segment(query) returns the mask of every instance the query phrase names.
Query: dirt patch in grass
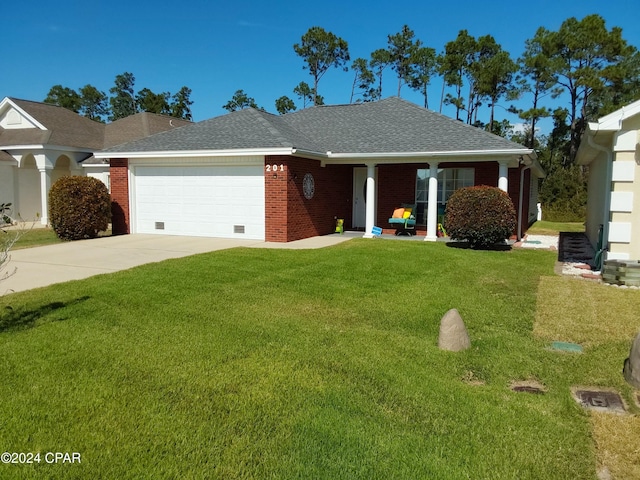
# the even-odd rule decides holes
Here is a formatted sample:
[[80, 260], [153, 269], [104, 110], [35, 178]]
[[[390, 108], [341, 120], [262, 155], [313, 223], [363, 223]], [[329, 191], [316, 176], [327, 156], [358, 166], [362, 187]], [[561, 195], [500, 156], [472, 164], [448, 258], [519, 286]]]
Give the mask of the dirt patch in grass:
[[534, 335], [553, 341], [560, 341], [577, 343], [586, 347], [633, 338], [640, 328], [637, 311], [640, 311], [640, 291], [615, 289], [604, 285], [566, 277], [553, 277], [549, 276], [540, 278], [538, 290], [536, 318], [534, 328]]
[[628, 479], [640, 479], [640, 445], [637, 440], [640, 436], [640, 417], [636, 416], [620, 415], [594, 412], [589, 415], [592, 427], [594, 442], [596, 446], [596, 457], [598, 465], [598, 470], [608, 469], [612, 478], [617, 480]]
[[512, 381], [509, 386], [512, 391], [538, 394], [542, 394], [547, 392], [547, 388], [540, 382], [534, 379], [527, 379], [529, 380]]

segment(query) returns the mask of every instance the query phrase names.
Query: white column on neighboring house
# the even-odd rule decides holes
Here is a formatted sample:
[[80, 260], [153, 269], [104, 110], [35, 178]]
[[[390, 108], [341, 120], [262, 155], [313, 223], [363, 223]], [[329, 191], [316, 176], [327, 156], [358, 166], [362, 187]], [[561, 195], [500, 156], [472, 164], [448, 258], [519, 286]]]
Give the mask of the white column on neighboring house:
[[375, 192], [376, 188], [375, 183], [375, 163], [368, 163], [367, 166], [366, 195], [366, 206], [365, 229], [364, 238], [372, 238], [373, 236], [372, 230], [373, 230], [375, 219]]
[[44, 167], [42, 168], [39, 167], [41, 187], [41, 224], [46, 225], [48, 224], [48, 195], [51, 185], [51, 168]]
[[508, 193], [508, 161], [501, 160], [497, 163], [499, 163], [499, 173], [498, 188]]
[[424, 241], [437, 241], [437, 218], [438, 204], [437, 200], [438, 190], [438, 162], [429, 162], [429, 185], [427, 211], [427, 234]]

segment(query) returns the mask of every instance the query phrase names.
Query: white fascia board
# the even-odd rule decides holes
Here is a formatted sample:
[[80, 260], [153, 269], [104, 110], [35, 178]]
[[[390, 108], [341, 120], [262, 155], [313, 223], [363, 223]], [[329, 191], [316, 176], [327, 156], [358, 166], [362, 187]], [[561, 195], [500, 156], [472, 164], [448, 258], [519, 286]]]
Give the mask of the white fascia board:
[[401, 152], [351, 153], [339, 153], [327, 152], [328, 158], [399, 158], [422, 157], [449, 157], [472, 156], [492, 156], [527, 155], [534, 152], [530, 149], [510, 149], [508, 150], [486, 150], [468, 151], [424, 152]]
[[0, 149], [7, 151], [27, 151], [31, 153], [35, 150], [56, 151], [68, 152], [77, 153], [93, 153], [91, 149], [86, 148], [70, 147], [60, 146], [44, 144], [35, 144], [31, 145], [14, 145], [4, 146], [0, 145]]
[[640, 113], [640, 100], [638, 100], [617, 110], [603, 117], [598, 120], [596, 129], [610, 131], [616, 131], [621, 129], [622, 123], [623, 121]]
[[0, 113], [5, 109], [6, 105], [9, 105], [18, 111], [32, 123], [38, 128], [42, 130], [46, 130], [48, 129], [16, 104], [9, 98], [5, 97], [0, 104]]
[[534, 155], [534, 151], [530, 149], [510, 149], [508, 150], [489, 150], [467, 151], [431, 152], [394, 152], [372, 153], [337, 153], [327, 152], [327, 156], [326, 163], [349, 163], [355, 160], [368, 161], [374, 161], [378, 163], [408, 163], [411, 161], [421, 162], [430, 159], [451, 162], [462, 162], [471, 160], [480, 161], [494, 160], [498, 157], [507, 157], [513, 159], [522, 156]]
[[123, 158], [135, 159], [150, 158], [172, 158], [174, 157], [187, 158], [195, 157], [238, 156], [275, 155], [292, 155], [296, 150], [289, 147], [287, 148], [259, 149], [235, 149], [221, 150], [169, 151], [119, 152], [95, 152], [94, 157], [100, 159]]
[[83, 163], [79, 165], [83, 168], [103, 168], [108, 167], [111, 165], [109, 163], [97, 164], [85, 164]]

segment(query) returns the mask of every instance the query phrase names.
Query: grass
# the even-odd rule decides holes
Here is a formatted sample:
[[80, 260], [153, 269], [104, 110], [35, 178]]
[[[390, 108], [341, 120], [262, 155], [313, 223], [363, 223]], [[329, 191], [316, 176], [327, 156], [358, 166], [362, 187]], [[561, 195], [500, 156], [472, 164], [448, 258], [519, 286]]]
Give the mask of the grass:
[[[542, 277], [538, 291], [538, 306], [533, 334], [546, 341], [559, 340], [581, 344], [585, 349], [585, 355], [575, 356], [575, 371], [582, 373], [575, 376], [573, 382], [577, 385], [614, 388], [621, 393], [632, 412], [638, 412], [634, 393], [621, 374], [623, 361], [628, 356], [631, 342], [640, 329], [638, 314], [640, 310], [640, 292], [615, 288], [597, 283], [564, 277]], [[640, 417], [590, 413], [590, 417], [599, 468], [606, 467], [615, 479], [640, 479]], [[616, 367], [617, 375], [610, 377], [610, 369]], [[611, 359], [616, 359], [617, 365], [611, 365]]]
[[[619, 379], [622, 359], [628, 354], [629, 343], [616, 338], [577, 356], [548, 351], [546, 338], [533, 334], [541, 278], [552, 275], [555, 253], [529, 250], [493, 252], [449, 248], [445, 244], [356, 239], [332, 248], [317, 250], [235, 249], [152, 264], [122, 272], [5, 296], [0, 321], [0, 444], [5, 451], [64, 451], [82, 453], [80, 465], [0, 465], [1, 478], [271, 478], [594, 479], [597, 460], [590, 417], [569, 396], [573, 384], [598, 383], [624, 389]], [[472, 337], [472, 349], [455, 354], [437, 349], [439, 319], [449, 308], [458, 308]], [[509, 391], [508, 385], [522, 379], [542, 383], [548, 392], [540, 396]]]
[[[13, 249], [17, 249], [30, 248], [38, 246], [43, 246], [62, 242], [51, 228], [34, 228], [25, 231], [14, 244]], [[13, 232], [9, 232], [10, 236]]]
[[[26, 228], [13, 246], [13, 250], [49, 245], [64, 242], [55, 233], [51, 228], [30, 228], [26, 227]], [[111, 230], [109, 230], [99, 233], [99, 237], [111, 235]], [[14, 234], [15, 230], [8, 230], [6, 234], [10, 235]]]
[[541, 220], [542, 221], [537, 221], [527, 230], [527, 234], [534, 235], [557, 235], [561, 232], [585, 232], [584, 222], [553, 222]]

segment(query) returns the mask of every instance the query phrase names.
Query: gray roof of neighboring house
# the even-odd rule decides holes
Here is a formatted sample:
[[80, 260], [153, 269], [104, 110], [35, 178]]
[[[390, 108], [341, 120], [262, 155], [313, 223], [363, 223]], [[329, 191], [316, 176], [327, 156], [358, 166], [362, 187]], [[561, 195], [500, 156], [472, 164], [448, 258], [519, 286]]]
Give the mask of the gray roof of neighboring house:
[[6, 146], [13, 145], [36, 144], [50, 144], [90, 150], [97, 150], [103, 148], [104, 130], [105, 125], [81, 116], [67, 109], [55, 105], [11, 98], [9, 99], [44, 126], [48, 130], [32, 129], [22, 129], [10, 130], [0, 129], [0, 145]]
[[107, 149], [105, 153], [218, 150], [284, 148], [291, 148], [323, 154], [328, 152], [349, 154], [372, 153], [482, 151], [515, 150], [528, 150], [522, 146], [490, 133], [428, 110], [396, 97], [392, 97], [376, 102], [331, 106], [318, 106], [280, 116], [253, 109], [240, 110], [191, 125]]
[[104, 148], [108, 148], [152, 135], [186, 125], [192, 125], [193, 122], [168, 116], [145, 112], [141, 112], [115, 121], [105, 125]]
[[[36, 128], [12, 129], [0, 129], [0, 146], [5, 147], [24, 145], [41, 145], [45, 144], [68, 147], [72, 147], [93, 152], [145, 137], [157, 133], [188, 125], [193, 125], [191, 121], [145, 112], [140, 113], [105, 124], [91, 120], [65, 108], [46, 103], [10, 98], [12, 102], [47, 129], [43, 130]], [[91, 157], [83, 162], [87, 164], [96, 163], [103, 164], [102, 160]]]

